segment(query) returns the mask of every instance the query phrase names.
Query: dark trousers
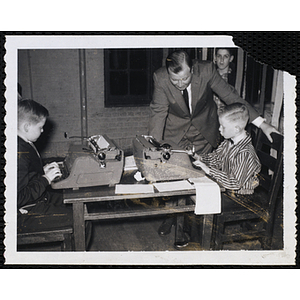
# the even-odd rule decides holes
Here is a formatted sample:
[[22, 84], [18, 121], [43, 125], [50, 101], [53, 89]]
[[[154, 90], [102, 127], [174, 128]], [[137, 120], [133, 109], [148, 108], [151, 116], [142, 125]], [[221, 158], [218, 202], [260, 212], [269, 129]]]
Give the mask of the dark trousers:
[[211, 152], [213, 147], [209, 144], [202, 134], [192, 125], [191, 125], [189, 129], [179, 143], [179, 146], [183, 148], [183, 149], [187, 149], [191, 150], [194, 145], [196, 153], [200, 155], [202, 154], [206, 154]]
[[31, 232], [37, 232], [49, 230], [61, 229], [73, 226], [73, 222], [72, 205], [64, 205], [61, 191], [51, 191], [46, 192], [42, 200], [36, 203], [36, 205], [26, 208], [25, 209], [29, 212], [26, 214], [22, 214], [18, 211], [18, 216], [17, 223], [18, 233]]
[[[200, 155], [202, 154], [206, 154], [211, 152], [213, 148], [207, 141], [201, 133], [192, 125], [191, 125], [189, 129], [179, 143], [179, 146], [185, 149], [189, 149], [191, 150], [194, 145], [195, 149], [195, 152]], [[199, 242], [201, 237], [201, 228], [203, 220], [203, 216], [197, 216], [193, 214], [184, 214], [184, 218], [182, 217], [177, 217], [176, 231], [181, 228], [185, 228], [185, 231], [189, 232], [190, 236], [190, 241], [195, 242]], [[169, 203], [165, 206], [175, 206], [175, 203]]]

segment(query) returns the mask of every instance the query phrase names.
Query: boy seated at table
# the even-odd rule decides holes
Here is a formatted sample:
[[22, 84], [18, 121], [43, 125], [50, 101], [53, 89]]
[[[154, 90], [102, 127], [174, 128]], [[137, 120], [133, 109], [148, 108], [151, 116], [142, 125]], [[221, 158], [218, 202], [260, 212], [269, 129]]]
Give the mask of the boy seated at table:
[[22, 100], [18, 102], [18, 157], [17, 196], [18, 218], [18, 232], [25, 232], [37, 230], [57, 229], [72, 226], [72, 211], [71, 207], [64, 205], [61, 191], [53, 191], [49, 186], [55, 178], [61, 176], [59, 165], [55, 162], [43, 166], [41, 158], [34, 144], [40, 136], [43, 131], [43, 127], [49, 114], [47, 109], [40, 104], [32, 100]]
[[254, 148], [249, 134], [245, 129], [249, 119], [249, 115], [247, 107], [240, 103], [235, 103], [233, 104], [222, 107], [219, 114], [219, 121], [220, 125], [219, 130], [224, 139], [224, 141], [212, 152], [208, 154], [199, 156], [200, 155], [194, 155], [195, 160], [193, 164], [202, 168], [205, 173], [218, 182], [220, 186], [238, 195], [253, 194], [255, 188], [260, 184], [257, 175], [260, 171], [261, 165]]
[[72, 227], [73, 223], [72, 216], [72, 207], [68, 206], [63, 203], [62, 193], [51, 189], [50, 185], [53, 180], [61, 174], [58, 164], [55, 162], [43, 166], [41, 158], [34, 144], [40, 136], [43, 131], [43, 127], [48, 116], [48, 110], [40, 104], [32, 100], [22, 100], [18, 102], [18, 143], [17, 188], [18, 228], [18, 233], [39, 231]]

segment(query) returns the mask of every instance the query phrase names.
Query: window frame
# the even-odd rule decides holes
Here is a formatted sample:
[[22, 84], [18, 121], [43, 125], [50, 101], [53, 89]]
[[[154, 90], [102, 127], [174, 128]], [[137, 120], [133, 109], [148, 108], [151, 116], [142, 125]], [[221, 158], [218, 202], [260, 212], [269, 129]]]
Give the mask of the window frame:
[[[152, 100], [153, 86], [153, 82], [152, 75], [155, 70], [162, 66], [163, 53], [163, 49], [143, 48], [120, 48], [116, 49], [104, 49], [104, 81], [105, 99], [104, 101], [105, 107], [113, 107], [148, 106]], [[112, 95], [110, 90], [111, 84], [111, 74], [114, 72], [119, 72], [118, 69], [114, 69], [110, 68], [110, 57], [111, 51], [118, 51], [118, 50], [122, 51], [127, 50], [127, 59], [129, 63], [126, 68], [120, 69], [119, 71], [126, 72], [128, 73], [127, 80], [128, 91], [126, 95]], [[130, 94], [130, 72], [138, 71], [141, 70], [145, 71], [147, 83], [146, 84], [146, 94], [138, 95]], [[131, 51], [135, 51], [138, 50], [145, 50], [146, 54], [147, 64], [145, 69], [130, 68], [130, 55]], [[160, 64], [158, 62], [160, 57]]]

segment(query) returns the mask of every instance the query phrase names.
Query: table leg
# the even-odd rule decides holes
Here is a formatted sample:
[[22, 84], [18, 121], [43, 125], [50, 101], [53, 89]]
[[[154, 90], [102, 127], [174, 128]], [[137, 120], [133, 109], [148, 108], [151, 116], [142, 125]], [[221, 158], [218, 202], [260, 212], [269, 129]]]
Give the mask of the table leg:
[[201, 243], [203, 250], [210, 250], [210, 246], [212, 234], [213, 228], [213, 219], [214, 215], [212, 214], [208, 214], [210, 215], [203, 215], [203, 222], [201, 238]]
[[[183, 233], [184, 219], [184, 214], [180, 213], [181, 214], [176, 214], [176, 218], [175, 233], [175, 242], [182, 242], [185, 240], [184, 231]], [[179, 197], [177, 200], [177, 204], [178, 206], [182, 206], [186, 205], [186, 198], [184, 197]]]
[[75, 251], [85, 251], [85, 230], [84, 211], [84, 203], [80, 202], [76, 203], [73, 203], [73, 217], [74, 235], [75, 247]]

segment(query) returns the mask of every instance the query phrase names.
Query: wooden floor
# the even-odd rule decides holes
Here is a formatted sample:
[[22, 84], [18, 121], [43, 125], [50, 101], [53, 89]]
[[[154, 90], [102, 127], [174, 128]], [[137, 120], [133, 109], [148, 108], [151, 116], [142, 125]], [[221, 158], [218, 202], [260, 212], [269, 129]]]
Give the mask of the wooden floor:
[[[158, 217], [148, 217], [108, 221], [93, 221], [93, 231], [91, 241], [87, 250], [88, 251], [174, 251], [179, 251], [174, 248], [175, 234], [175, 230], [173, 225], [171, 233], [165, 236], [160, 236], [157, 231], [164, 218], [165, 217], [162, 216]], [[282, 220], [283, 218], [281, 205], [279, 205], [276, 211], [272, 249], [275, 250], [283, 249], [283, 229]], [[260, 244], [257, 240], [240, 243], [236, 243], [224, 245], [224, 250], [258, 250], [262, 248]], [[27, 247], [18, 250], [33, 251], [60, 251], [60, 247], [50, 247], [42, 245], [36, 248]], [[188, 247], [181, 251], [187, 251], [191, 250], [195, 251], [199, 251], [203, 250], [198, 242], [191, 241]], [[239, 230], [238, 224], [234, 226], [230, 227], [226, 230]]]
[[[108, 222], [93, 222], [93, 236], [88, 251], [179, 251], [174, 248], [175, 232], [174, 225], [170, 234], [166, 236], [159, 236], [157, 231], [164, 218], [145, 218], [143, 219], [128, 220]], [[260, 250], [261, 248], [259, 241], [255, 240], [242, 243], [235, 243], [224, 245], [224, 250]], [[283, 245], [282, 238], [283, 234], [283, 230], [278, 218], [277, 222], [275, 224], [273, 242], [271, 247], [275, 250], [282, 249]], [[189, 247], [183, 251], [194, 250], [192, 251], [202, 250], [200, 243], [191, 241]], [[227, 230], [238, 230], [238, 228], [232, 225], [232, 228], [228, 228]]]
[[[106, 221], [93, 222], [93, 233], [91, 242], [87, 251], [179, 251], [174, 248], [175, 234], [175, 230], [173, 225], [171, 233], [166, 236], [160, 236], [157, 231], [164, 218], [163, 216], [158, 217], [148, 217], [141, 218]], [[283, 223], [282, 202], [279, 201], [275, 212], [274, 231], [272, 245], [273, 250], [283, 249]], [[242, 243], [224, 244], [224, 250], [257, 250], [261, 249], [260, 241], [255, 240]], [[203, 250], [200, 244], [193, 240], [192, 240], [187, 248], [184, 248], [184, 251], [193, 250]], [[240, 229], [239, 225], [233, 225], [225, 230], [239, 231]], [[257, 223], [257, 226], [261, 226], [261, 223]]]
[[93, 237], [88, 251], [163, 251], [167, 250], [171, 251], [175, 250], [173, 246], [175, 233], [174, 227], [169, 235], [165, 236], [159, 236], [157, 232], [158, 228], [163, 220], [162, 218], [139, 218], [139, 219], [108, 222], [93, 222]]

